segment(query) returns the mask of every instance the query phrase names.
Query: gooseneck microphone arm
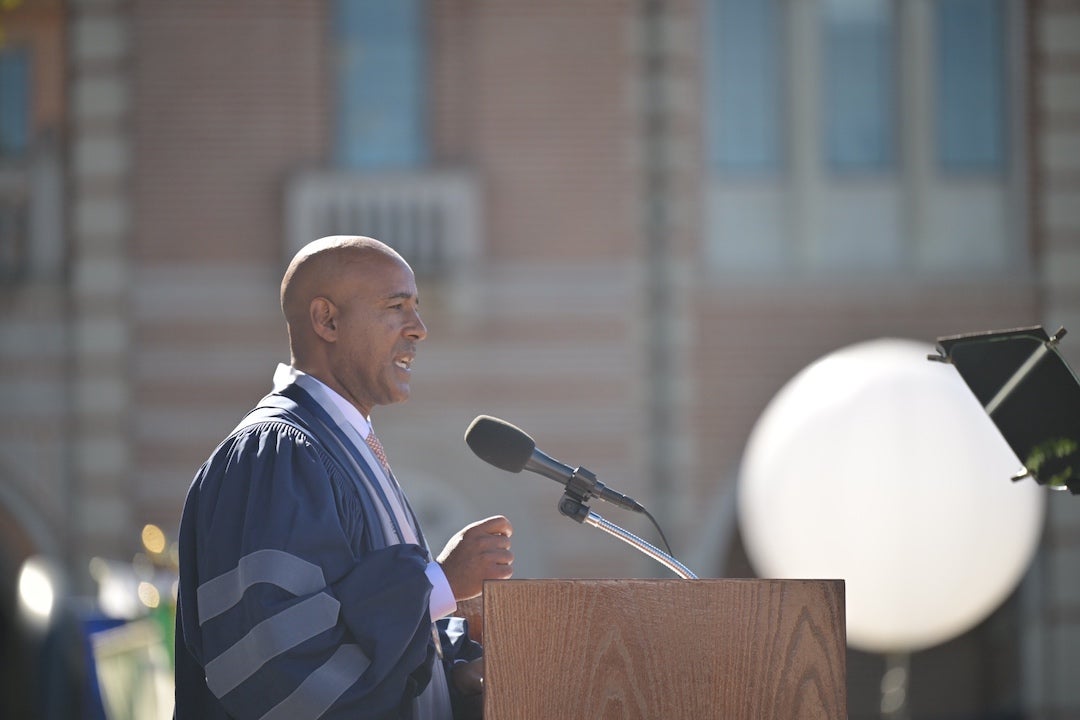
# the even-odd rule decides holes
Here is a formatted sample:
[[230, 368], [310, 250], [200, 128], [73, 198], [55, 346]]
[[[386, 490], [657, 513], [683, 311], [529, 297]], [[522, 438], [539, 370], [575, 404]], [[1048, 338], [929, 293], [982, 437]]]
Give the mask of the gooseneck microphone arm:
[[623, 541], [664, 566], [683, 579], [698, 579], [698, 577], [684, 565], [673, 557], [643, 539], [605, 519], [585, 505], [583, 501], [570, 490], [569, 487], [560, 500], [558, 507], [560, 513], [580, 523], [589, 525], [605, 532]]
[[[685, 579], [697, 579], [696, 575], [673, 557], [639, 537], [606, 520], [585, 505], [586, 500], [596, 497], [628, 510], [645, 514], [656, 524], [652, 517], [644, 507], [631, 498], [613, 490], [597, 480], [595, 474], [583, 467], [573, 468], [554, 459], [537, 449], [533, 440], [527, 433], [502, 420], [482, 415], [474, 419], [465, 433], [466, 442], [476, 455], [486, 462], [509, 472], [518, 473], [525, 469], [547, 477], [564, 485], [565, 491], [558, 505], [560, 513], [580, 523], [591, 525], [622, 540], [663, 565]], [[662, 538], [664, 533], [656, 526]]]

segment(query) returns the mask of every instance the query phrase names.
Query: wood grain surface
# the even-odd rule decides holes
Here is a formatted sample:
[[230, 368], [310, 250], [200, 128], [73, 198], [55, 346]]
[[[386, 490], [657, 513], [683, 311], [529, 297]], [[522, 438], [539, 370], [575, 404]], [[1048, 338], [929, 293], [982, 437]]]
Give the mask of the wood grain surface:
[[485, 583], [483, 613], [486, 674], [485, 720], [529, 719], [678, 720], [682, 718], [720, 718], [726, 720], [841, 720], [846, 717], [844, 584], [837, 580], [510, 580]]

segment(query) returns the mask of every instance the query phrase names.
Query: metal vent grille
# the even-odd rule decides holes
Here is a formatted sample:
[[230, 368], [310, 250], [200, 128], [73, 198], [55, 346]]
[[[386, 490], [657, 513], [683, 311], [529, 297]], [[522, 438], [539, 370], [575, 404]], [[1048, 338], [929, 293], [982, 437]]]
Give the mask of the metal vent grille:
[[374, 237], [394, 247], [412, 266], [417, 275], [439, 276], [467, 264], [478, 256], [482, 245], [479, 230], [478, 194], [473, 180], [463, 173], [433, 172], [364, 175], [330, 172], [316, 172], [300, 175], [289, 186], [287, 201], [286, 257], [290, 257], [306, 243], [323, 236], [339, 234], [354, 234]]

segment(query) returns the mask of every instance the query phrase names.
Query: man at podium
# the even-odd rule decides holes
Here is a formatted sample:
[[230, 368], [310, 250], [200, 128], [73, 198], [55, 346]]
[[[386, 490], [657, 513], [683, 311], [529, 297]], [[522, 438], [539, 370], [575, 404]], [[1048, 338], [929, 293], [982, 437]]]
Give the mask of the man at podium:
[[201, 466], [188, 493], [180, 527], [180, 575], [176, 653], [176, 714], [177, 720], [227, 718], [401, 718], [416, 720], [448, 720], [479, 715], [484, 663], [479, 645], [469, 640], [464, 620], [449, 617], [459, 601], [479, 596], [484, 581], [512, 576], [511, 524], [499, 515], [466, 526], [434, 558], [370, 422], [373, 407], [407, 400], [417, 345], [426, 337], [413, 271], [396, 251], [372, 238], [333, 236], [308, 244], [291, 261], [281, 284], [281, 302], [290, 340], [291, 362], [276, 371], [273, 388]]

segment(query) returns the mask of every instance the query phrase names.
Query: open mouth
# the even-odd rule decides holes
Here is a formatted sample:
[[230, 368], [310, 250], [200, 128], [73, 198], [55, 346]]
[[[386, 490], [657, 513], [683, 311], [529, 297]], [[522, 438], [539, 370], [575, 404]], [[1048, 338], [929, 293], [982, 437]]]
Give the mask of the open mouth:
[[411, 366], [414, 359], [413, 356], [403, 356], [395, 359], [394, 364], [397, 367], [407, 372], [411, 372]]

